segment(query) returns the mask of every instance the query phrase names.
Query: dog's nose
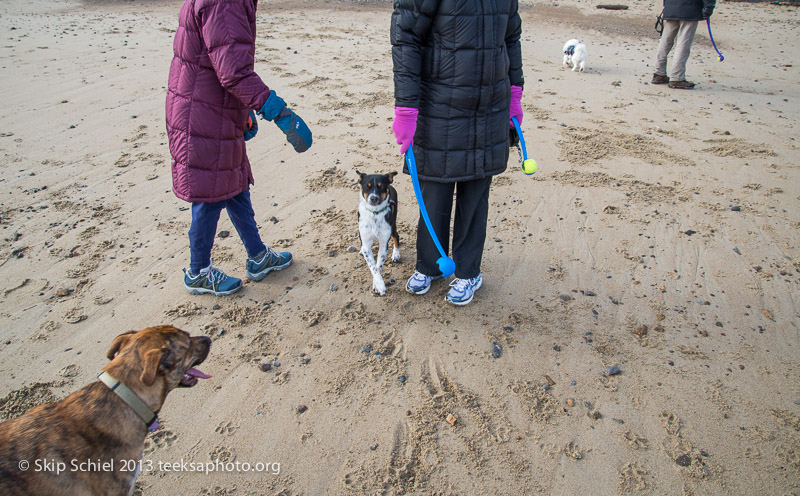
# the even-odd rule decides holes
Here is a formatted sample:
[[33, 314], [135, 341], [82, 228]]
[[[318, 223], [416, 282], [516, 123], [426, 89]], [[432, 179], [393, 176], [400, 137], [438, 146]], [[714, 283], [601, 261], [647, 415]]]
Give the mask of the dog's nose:
[[378, 195], [372, 194], [369, 197], [369, 202], [372, 204], [376, 204], [380, 203], [380, 198]]
[[193, 338], [193, 348], [198, 351], [199, 351], [200, 355], [198, 358], [200, 360], [196, 363], [202, 363], [207, 357], [210, 352], [210, 348], [212, 342], [210, 338], [205, 336], [200, 336]]

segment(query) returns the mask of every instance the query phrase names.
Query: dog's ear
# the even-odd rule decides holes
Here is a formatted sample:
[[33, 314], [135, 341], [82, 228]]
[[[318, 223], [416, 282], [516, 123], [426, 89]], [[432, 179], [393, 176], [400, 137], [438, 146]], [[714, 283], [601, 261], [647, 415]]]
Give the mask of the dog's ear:
[[388, 181], [390, 185], [393, 181], [393, 179], [398, 173], [395, 171], [393, 171], [386, 175], [388, 177], [389, 181]]
[[152, 386], [158, 373], [165, 374], [173, 369], [176, 363], [175, 355], [170, 349], [162, 349], [158, 350], [151, 350], [146, 353], [144, 359], [143, 370], [140, 379], [145, 386]]
[[137, 331], [129, 331], [119, 335], [114, 339], [110, 348], [107, 353], [107, 359], [112, 360], [116, 355], [129, 341]]
[[356, 173], [359, 177], [359, 181], [363, 180], [363, 178], [365, 174], [359, 171], [360, 170], [355, 170]]

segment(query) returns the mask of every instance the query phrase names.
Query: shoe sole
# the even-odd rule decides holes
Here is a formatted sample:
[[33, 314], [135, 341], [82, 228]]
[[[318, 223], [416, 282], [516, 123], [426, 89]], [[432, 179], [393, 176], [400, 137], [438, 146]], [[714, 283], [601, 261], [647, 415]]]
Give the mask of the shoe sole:
[[290, 261], [285, 264], [278, 266], [273, 266], [266, 269], [261, 272], [257, 273], [252, 273], [247, 270], [246, 275], [250, 280], [257, 281], [263, 280], [269, 272], [274, 271], [278, 271], [282, 270], [292, 264], [293, 260], [292, 258]]
[[430, 289], [432, 284], [429, 284], [428, 286], [419, 291], [415, 291], [411, 289], [407, 284], [405, 288], [407, 290], [406, 291], [412, 294], [418, 295], [422, 295], [427, 293]]
[[215, 291], [211, 289], [200, 288], [196, 288], [190, 287], [185, 285], [185, 288], [188, 293], [193, 295], [208, 294], [212, 294], [216, 296], [224, 296], [232, 294], [238, 291], [242, 288], [241, 284], [233, 289], [226, 291]]
[[458, 302], [449, 299], [449, 298], [446, 294], [445, 298], [445, 301], [456, 306], [464, 306], [468, 304], [473, 300], [475, 292], [482, 287], [482, 278], [478, 285], [474, 288], [472, 296], [467, 300]]

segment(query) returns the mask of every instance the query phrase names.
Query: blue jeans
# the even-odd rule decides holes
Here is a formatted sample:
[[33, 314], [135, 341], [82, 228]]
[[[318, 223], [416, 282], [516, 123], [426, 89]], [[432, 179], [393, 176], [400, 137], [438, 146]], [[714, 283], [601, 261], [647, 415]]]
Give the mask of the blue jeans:
[[192, 222], [189, 232], [191, 258], [190, 269], [193, 274], [197, 274], [201, 269], [208, 267], [211, 263], [210, 256], [216, 234], [218, 221], [223, 208], [227, 210], [228, 215], [237, 231], [250, 257], [256, 256], [266, 248], [259, 235], [248, 189], [238, 195], [227, 200], [212, 203], [192, 202]]

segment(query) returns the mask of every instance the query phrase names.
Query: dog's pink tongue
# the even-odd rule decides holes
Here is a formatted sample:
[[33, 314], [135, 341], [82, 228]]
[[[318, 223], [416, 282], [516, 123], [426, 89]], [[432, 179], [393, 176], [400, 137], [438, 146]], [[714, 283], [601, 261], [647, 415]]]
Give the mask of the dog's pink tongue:
[[210, 375], [206, 374], [199, 370], [195, 368], [191, 368], [185, 372], [187, 373], [186, 374], [192, 377], [203, 379], [207, 379], [213, 377]]

